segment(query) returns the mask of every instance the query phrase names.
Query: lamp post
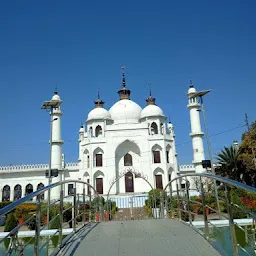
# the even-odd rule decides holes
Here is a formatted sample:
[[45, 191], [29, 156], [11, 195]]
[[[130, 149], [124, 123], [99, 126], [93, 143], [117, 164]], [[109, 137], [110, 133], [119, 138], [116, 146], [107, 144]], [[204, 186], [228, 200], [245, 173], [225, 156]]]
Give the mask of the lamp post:
[[[52, 162], [52, 134], [53, 122], [59, 119], [57, 118], [53, 118], [53, 109], [55, 109], [59, 107], [61, 103], [61, 100], [55, 100], [53, 99], [49, 101], [45, 101], [42, 106], [41, 109], [44, 109], [50, 112], [51, 117], [50, 124], [50, 155], [48, 173], [48, 185], [50, 185], [52, 180], [51, 176]], [[49, 231], [50, 211], [50, 195], [51, 197], [50, 189], [48, 190], [47, 205], [47, 228]], [[46, 249], [47, 251], [47, 256], [48, 254], [48, 244]]]
[[[206, 90], [202, 91], [196, 92], [192, 94], [191, 93], [191, 97], [198, 97], [200, 100], [201, 108], [199, 111], [201, 110], [203, 117], [204, 126], [205, 130], [206, 139], [208, 151], [209, 156], [211, 164], [211, 171], [214, 176], [215, 174], [215, 169], [213, 163], [213, 159], [212, 154], [211, 147], [208, 130], [206, 119], [205, 111], [203, 101], [203, 96], [204, 96], [210, 92], [212, 91], [210, 90]], [[217, 207], [219, 218], [220, 216], [220, 208], [218, 194], [216, 180], [214, 179], [215, 194], [217, 203]]]

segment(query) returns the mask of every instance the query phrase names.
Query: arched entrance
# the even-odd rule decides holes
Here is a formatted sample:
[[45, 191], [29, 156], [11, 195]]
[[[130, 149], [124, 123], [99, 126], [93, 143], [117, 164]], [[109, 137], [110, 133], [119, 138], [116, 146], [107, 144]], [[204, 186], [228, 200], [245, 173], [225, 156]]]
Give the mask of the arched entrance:
[[[153, 190], [153, 186], [148, 180], [147, 176], [131, 167], [126, 167], [120, 174], [111, 181], [106, 200], [107, 204], [107, 211], [110, 215], [110, 220], [124, 220], [145, 219], [152, 218], [152, 209], [146, 209], [147, 201], [149, 201], [149, 194], [144, 192], [145, 193], [134, 193], [134, 179], [136, 178], [144, 180], [148, 185], [148, 189], [146, 192]], [[125, 179], [125, 194], [110, 195], [111, 188], [121, 179]]]
[[129, 171], [129, 173], [128, 171], [125, 175], [125, 192], [128, 193], [134, 192], [134, 184], [133, 173]]

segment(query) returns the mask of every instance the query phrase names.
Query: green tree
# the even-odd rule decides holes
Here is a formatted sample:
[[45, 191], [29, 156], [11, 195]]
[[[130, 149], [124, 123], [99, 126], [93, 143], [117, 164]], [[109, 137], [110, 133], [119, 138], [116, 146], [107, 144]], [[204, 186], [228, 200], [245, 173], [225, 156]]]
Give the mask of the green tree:
[[242, 164], [240, 159], [239, 161], [239, 150], [237, 149], [233, 146], [228, 146], [230, 147], [226, 147], [218, 153], [216, 154], [216, 158], [218, 162], [219, 166], [216, 169], [216, 174], [223, 176], [228, 177], [235, 180], [241, 181], [241, 173], [243, 169]]
[[249, 185], [255, 186], [256, 178], [256, 164], [255, 160], [256, 150], [256, 120], [255, 123], [254, 121], [250, 127], [249, 126], [250, 129], [242, 135], [242, 139], [241, 143], [239, 147], [239, 156], [238, 158], [242, 163], [244, 167], [244, 178], [245, 182]]

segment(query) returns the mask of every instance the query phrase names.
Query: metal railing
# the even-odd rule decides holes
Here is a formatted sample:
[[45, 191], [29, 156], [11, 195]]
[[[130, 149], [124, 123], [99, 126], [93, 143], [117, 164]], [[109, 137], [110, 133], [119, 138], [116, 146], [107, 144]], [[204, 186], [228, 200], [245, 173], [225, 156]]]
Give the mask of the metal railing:
[[[0, 217], [7, 217], [6, 224], [8, 230], [7, 231], [5, 237], [0, 238], [0, 244], [7, 242], [8, 246], [6, 251], [6, 255], [24, 255], [27, 248], [33, 244], [33, 255], [48, 255], [53, 251], [59, 250], [64, 246], [63, 239], [64, 237], [63, 232], [65, 228], [72, 228], [67, 230], [70, 236], [90, 222], [99, 222], [103, 217], [103, 212], [102, 199], [91, 185], [86, 182], [75, 180], [67, 180], [49, 185], [34, 192], [8, 205], [0, 210]], [[42, 196], [45, 192], [59, 187], [59, 199], [50, 201], [50, 208], [48, 204], [42, 200]], [[19, 230], [27, 224], [34, 232], [29, 239], [22, 240], [19, 236]], [[73, 192], [64, 197], [64, 186], [66, 183], [73, 184]], [[34, 208], [29, 212], [25, 213], [26, 206], [31, 205], [31, 200], [35, 201]], [[22, 215], [25, 216], [25, 220], [16, 221], [19, 217], [21, 208], [23, 211]], [[82, 193], [78, 194], [77, 189], [78, 184], [82, 189]], [[55, 240], [55, 248], [50, 248], [50, 244], [54, 242], [52, 241]], [[88, 191], [93, 191], [93, 194], [86, 195], [86, 187]]]
[[[165, 192], [170, 192], [164, 201], [164, 206], [165, 210], [168, 214], [167, 217], [174, 218], [184, 221], [194, 228], [198, 230], [195, 219], [199, 220], [203, 220], [203, 229], [200, 229], [200, 233], [210, 242], [216, 239], [212, 234], [213, 229], [223, 232], [220, 227], [212, 221], [208, 212], [213, 212], [212, 216], [216, 220], [222, 220], [218, 222], [224, 223], [228, 221], [227, 226], [229, 227], [232, 249], [232, 255], [237, 256], [243, 253], [243, 255], [255, 255], [256, 246], [255, 239], [255, 230], [256, 214], [241, 201], [240, 194], [246, 195], [250, 197], [254, 196], [256, 204], [256, 188], [252, 187], [230, 179], [207, 173], [203, 173], [199, 174], [190, 174], [178, 176], [169, 182], [164, 189]], [[245, 242], [243, 246], [237, 242], [241, 239], [237, 236], [242, 232]], [[236, 219], [247, 219], [244, 224], [240, 222]], [[218, 183], [216, 196], [214, 185]], [[182, 181], [185, 181], [185, 186], [181, 187]], [[197, 195], [192, 196], [192, 192]], [[219, 207], [217, 206], [217, 202], [219, 202]], [[222, 210], [219, 213], [218, 208]], [[176, 190], [172, 189], [176, 186]], [[199, 209], [201, 213], [197, 213]]]

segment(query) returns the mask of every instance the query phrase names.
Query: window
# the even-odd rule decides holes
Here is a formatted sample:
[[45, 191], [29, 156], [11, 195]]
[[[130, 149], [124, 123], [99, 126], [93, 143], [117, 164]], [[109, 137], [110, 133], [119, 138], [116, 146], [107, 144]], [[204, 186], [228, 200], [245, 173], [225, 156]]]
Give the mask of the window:
[[15, 201], [21, 198], [22, 194], [22, 189], [21, 185], [17, 184], [14, 188], [14, 201]]
[[68, 184], [68, 195], [73, 195], [74, 193], [74, 185], [72, 184]]
[[[87, 194], [90, 195], [91, 194], [91, 190], [89, 185], [87, 185]], [[87, 179], [87, 183], [90, 184], [90, 179]]]
[[102, 129], [100, 125], [98, 125], [95, 130], [95, 135], [96, 137], [100, 137], [102, 134]]
[[103, 154], [96, 154], [96, 167], [102, 167], [103, 166], [102, 155]]
[[158, 134], [158, 128], [156, 123], [154, 121], [151, 125], [151, 133], [152, 135], [157, 134]]
[[169, 151], [166, 151], [166, 160], [168, 164], [169, 162]]
[[5, 185], [3, 188], [2, 195], [2, 201], [10, 201], [10, 186], [9, 185]]
[[181, 189], [185, 189], [186, 187], [185, 183], [182, 183], [181, 185]]
[[103, 194], [103, 178], [96, 178], [96, 190], [99, 194]]
[[[25, 195], [28, 195], [33, 192], [33, 185], [32, 184], [28, 184], [25, 189]], [[31, 199], [32, 201], [32, 198]]]
[[156, 187], [158, 189], [163, 189], [162, 179], [162, 175], [155, 175]]
[[90, 157], [91, 156], [87, 155], [87, 168], [91, 167], [90, 166]]
[[171, 174], [169, 174], [168, 177], [168, 181], [171, 181]]
[[89, 133], [90, 137], [93, 137], [93, 128], [91, 126], [89, 129]]
[[[37, 186], [37, 190], [44, 187], [44, 184], [43, 183], [39, 183]], [[39, 199], [44, 200], [44, 192], [43, 194], [42, 192], [41, 197], [41, 198]]]
[[132, 166], [133, 164], [132, 160], [132, 156], [128, 153], [124, 156], [124, 166]]
[[164, 124], [162, 123], [160, 124], [161, 130], [161, 134], [164, 134]]
[[160, 156], [160, 151], [153, 151], [153, 155], [154, 159], [153, 158], [154, 163], [161, 163]]

